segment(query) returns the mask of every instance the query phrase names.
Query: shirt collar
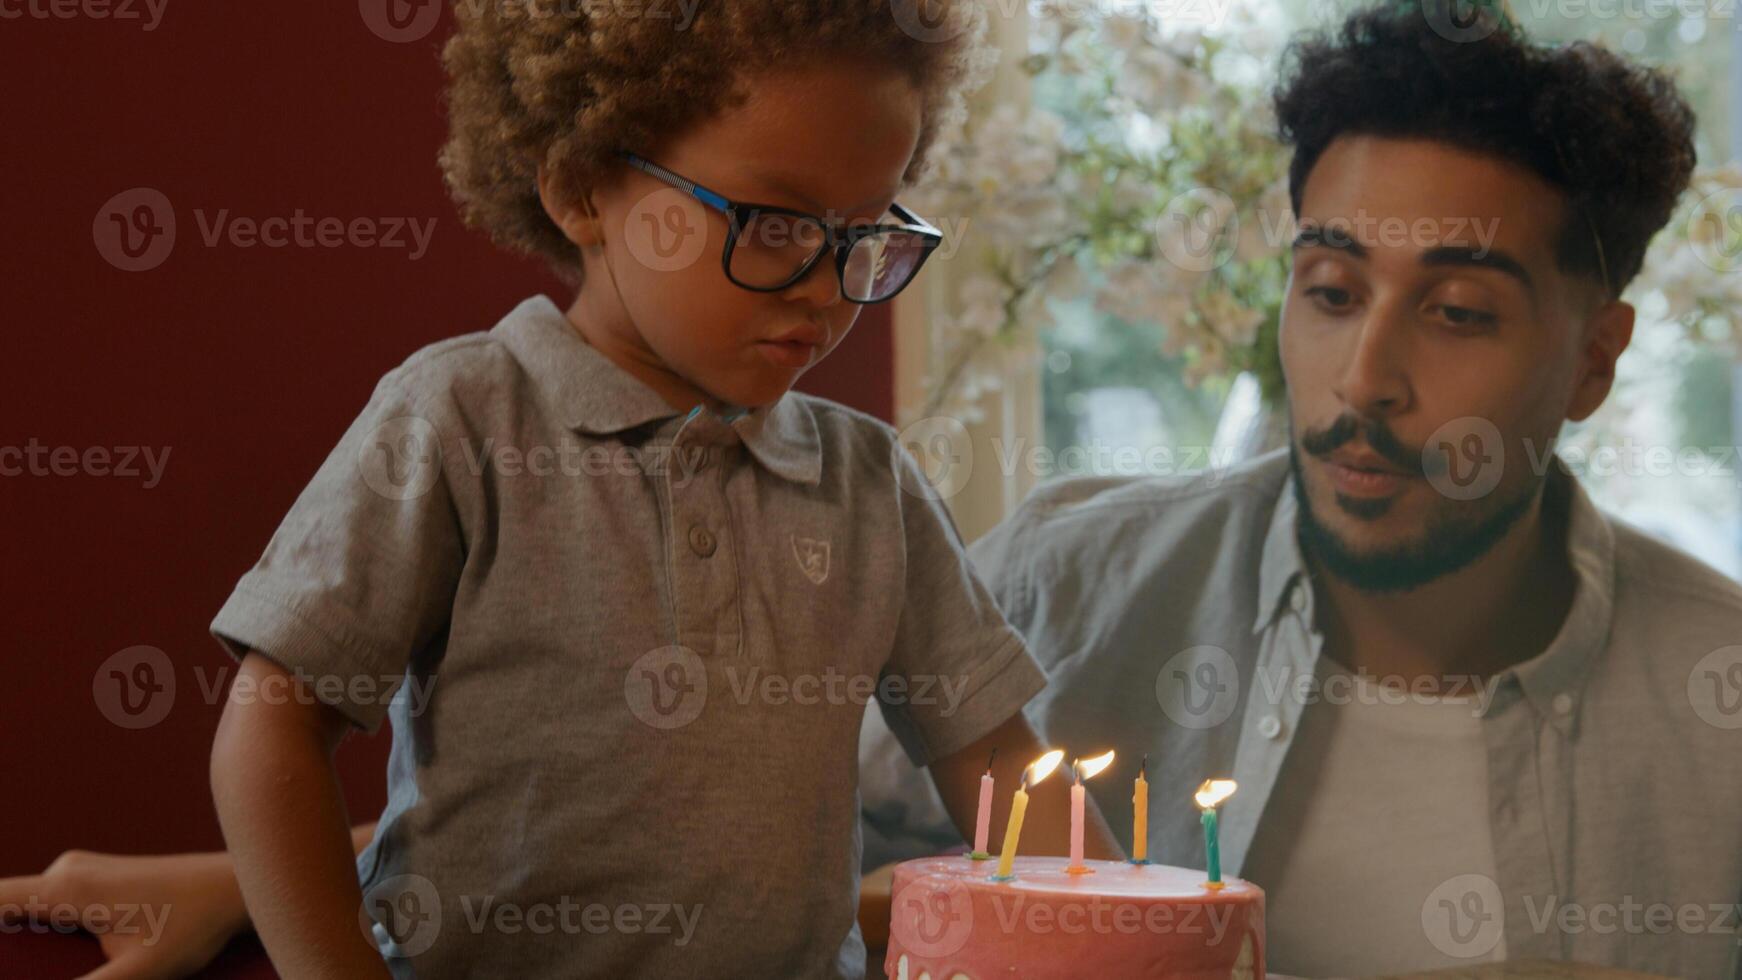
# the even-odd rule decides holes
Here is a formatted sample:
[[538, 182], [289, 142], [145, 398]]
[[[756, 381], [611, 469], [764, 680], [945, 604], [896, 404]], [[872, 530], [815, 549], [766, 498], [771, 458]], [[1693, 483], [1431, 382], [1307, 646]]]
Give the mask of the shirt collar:
[[1576, 706], [1593, 660], [1607, 646], [1614, 612], [1614, 534], [1612, 525], [1560, 459], [1555, 457], [1544, 500], [1545, 516], [1566, 521], [1567, 554], [1576, 582], [1572, 605], [1555, 638], [1542, 653], [1512, 668], [1526, 697], [1538, 713], [1569, 734], [1577, 716]]
[[[1525, 696], [1540, 715], [1569, 733], [1577, 716], [1575, 708], [1592, 661], [1607, 644], [1614, 613], [1614, 528], [1559, 458], [1554, 456], [1544, 500], [1544, 519], [1565, 521], [1568, 559], [1577, 582], [1572, 605], [1555, 638], [1542, 653], [1509, 669], [1516, 677]], [[1271, 624], [1289, 600], [1295, 584], [1306, 575], [1297, 535], [1298, 505], [1292, 473], [1283, 481], [1262, 551], [1254, 632], [1260, 632]]]
[[1296, 532], [1297, 504], [1292, 473], [1283, 480], [1262, 549], [1259, 582], [1259, 598], [1253, 632], [1261, 632], [1271, 624], [1280, 612], [1296, 581], [1306, 574]]
[[[521, 302], [492, 332], [510, 349], [538, 391], [568, 428], [596, 435], [611, 435], [654, 422], [684, 415], [650, 387], [622, 369], [586, 342], [554, 302], [541, 294]], [[792, 482], [817, 486], [821, 475], [821, 444], [816, 420], [802, 396], [790, 392], [770, 403], [722, 419], [766, 469]], [[686, 414], [685, 425], [703, 413], [699, 406]]]

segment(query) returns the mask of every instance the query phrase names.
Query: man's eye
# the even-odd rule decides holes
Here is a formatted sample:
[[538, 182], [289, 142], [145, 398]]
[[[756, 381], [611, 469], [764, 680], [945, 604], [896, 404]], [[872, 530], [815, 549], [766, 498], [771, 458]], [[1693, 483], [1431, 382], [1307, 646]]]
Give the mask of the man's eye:
[[1497, 323], [1498, 317], [1494, 314], [1485, 311], [1449, 305], [1441, 305], [1437, 307], [1448, 323], [1461, 327], [1489, 327]]
[[1318, 298], [1322, 305], [1330, 307], [1342, 307], [1348, 305], [1352, 300], [1352, 296], [1348, 290], [1325, 286], [1317, 286], [1306, 289], [1306, 295]]

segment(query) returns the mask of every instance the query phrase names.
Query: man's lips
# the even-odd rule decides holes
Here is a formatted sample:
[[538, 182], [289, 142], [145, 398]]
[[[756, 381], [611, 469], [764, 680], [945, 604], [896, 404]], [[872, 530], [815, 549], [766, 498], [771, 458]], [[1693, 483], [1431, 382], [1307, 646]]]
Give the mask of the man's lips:
[[1388, 497], [1400, 492], [1413, 477], [1379, 456], [1360, 453], [1335, 452], [1320, 458], [1337, 492], [1353, 497]]

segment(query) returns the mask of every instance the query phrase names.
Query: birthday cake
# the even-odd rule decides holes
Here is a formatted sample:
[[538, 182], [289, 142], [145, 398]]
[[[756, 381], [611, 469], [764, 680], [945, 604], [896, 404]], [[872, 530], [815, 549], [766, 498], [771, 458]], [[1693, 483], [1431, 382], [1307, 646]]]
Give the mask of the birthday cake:
[[1166, 978], [1170, 980], [1264, 980], [1264, 894], [1257, 886], [1229, 877], [1217, 889], [1207, 885], [1205, 872], [1152, 864], [1088, 860], [1089, 874], [1067, 874], [1065, 857], [1017, 857], [1010, 881], [993, 880], [994, 861], [952, 856], [906, 861], [895, 868], [892, 884], [891, 931], [885, 962], [886, 976], [898, 980], [951, 980], [1115, 978]]

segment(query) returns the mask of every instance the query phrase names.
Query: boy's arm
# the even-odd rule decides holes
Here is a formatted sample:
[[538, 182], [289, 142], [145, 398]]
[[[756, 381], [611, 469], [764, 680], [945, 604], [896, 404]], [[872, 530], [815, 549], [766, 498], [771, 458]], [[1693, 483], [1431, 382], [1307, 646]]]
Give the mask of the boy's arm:
[[[975, 743], [933, 762], [929, 768], [937, 790], [964, 839], [973, 842], [981, 776], [994, 747], [998, 750], [992, 769], [997, 788], [993, 796], [988, 847], [993, 855], [1000, 852], [1013, 797], [1025, 767], [1047, 751], [1021, 710]], [[1021, 830], [1020, 854], [1065, 856], [1069, 853], [1071, 761], [1068, 757], [1052, 775], [1029, 791], [1030, 800]], [[1085, 800], [1084, 853], [1087, 858], [1118, 859], [1124, 857], [1100, 814], [1092, 796]]]
[[246, 675], [252, 698], [237, 699], [233, 687], [215, 738], [211, 763], [212, 788], [220, 821], [250, 917], [278, 973], [287, 978], [390, 978], [389, 970], [361, 923], [362, 896], [354, 859], [358, 833], [349, 828], [332, 756], [350, 724], [339, 712], [315, 700], [305, 685], [268, 658], [251, 651], [242, 662], [238, 679]]

